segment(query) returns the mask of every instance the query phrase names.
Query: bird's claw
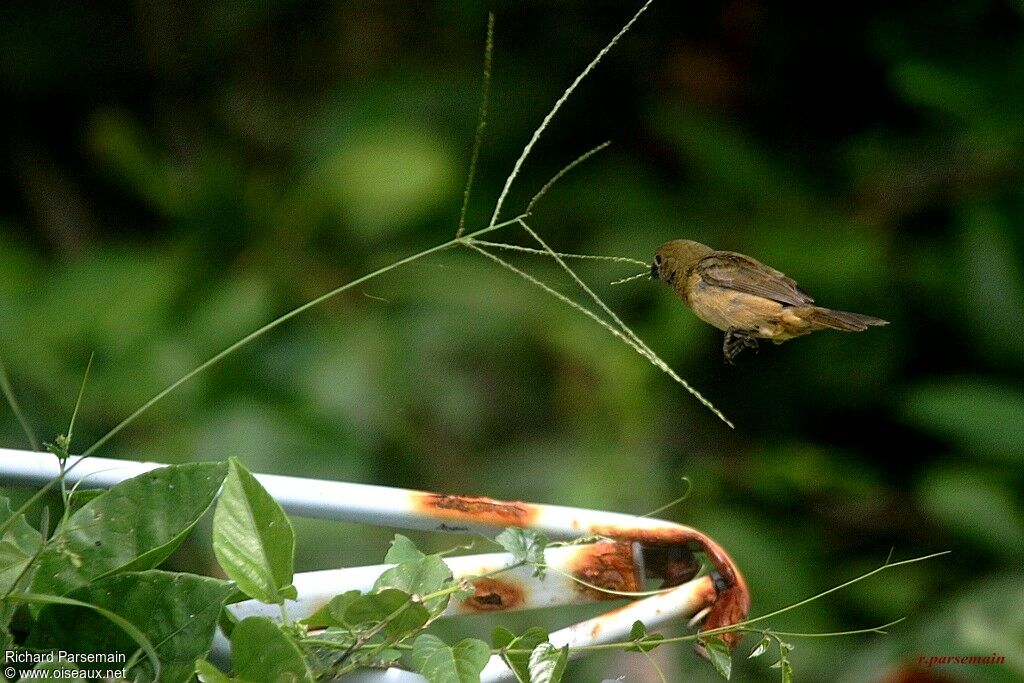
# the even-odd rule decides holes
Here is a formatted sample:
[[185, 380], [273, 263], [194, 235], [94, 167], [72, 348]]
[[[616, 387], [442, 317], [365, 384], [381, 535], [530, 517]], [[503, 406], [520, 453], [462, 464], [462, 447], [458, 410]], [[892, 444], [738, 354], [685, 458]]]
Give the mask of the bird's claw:
[[735, 359], [745, 348], [751, 348], [756, 352], [759, 347], [757, 338], [745, 332], [737, 330], [728, 330], [724, 336], [723, 345], [723, 354], [725, 362], [730, 365], [735, 365]]

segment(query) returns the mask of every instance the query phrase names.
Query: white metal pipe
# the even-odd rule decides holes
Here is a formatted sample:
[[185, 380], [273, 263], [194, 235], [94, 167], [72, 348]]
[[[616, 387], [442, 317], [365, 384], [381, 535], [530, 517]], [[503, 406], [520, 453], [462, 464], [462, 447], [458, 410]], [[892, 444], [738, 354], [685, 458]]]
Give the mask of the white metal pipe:
[[[574, 539], [588, 533], [605, 533], [610, 530], [624, 528], [639, 532], [689, 529], [684, 526], [656, 519], [611, 512], [555, 505], [502, 502], [484, 498], [442, 495], [400, 488], [278, 475], [256, 474], [258, 480], [286, 511], [297, 516], [338, 520], [410, 529], [486, 533], [512, 526], [527, 526], [559, 539]], [[158, 463], [72, 456], [67, 463], [72, 468], [65, 479], [72, 485], [84, 480], [85, 488], [107, 488], [127, 479], [166, 465]], [[59, 475], [56, 457], [45, 453], [0, 448], [0, 485], [17, 486], [42, 486]]]
[[[527, 566], [516, 567], [514, 558], [509, 553], [494, 553], [443, 558], [456, 579], [469, 579], [476, 589], [476, 594], [460, 601], [450, 601], [445, 616], [519, 610], [544, 607], [586, 604], [598, 599], [617, 600], [614, 594], [604, 594], [583, 585], [572, 577], [593, 581], [591, 567], [598, 566], [608, 573], [596, 580], [603, 582], [601, 587], [619, 591], [637, 591], [642, 589], [642, 557], [639, 546], [626, 550], [613, 543], [602, 543], [550, 548], [545, 551], [545, 562], [549, 570], [543, 580], [534, 576], [532, 568]], [[380, 575], [394, 564], [379, 565], [298, 573], [293, 579], [298, 599], [286, 601], [287, 613], [294, 619], [306, 619], [338, 595], [350, 590], [369, 592]], [[249, 600], [226, 607], [239, 620], [252, 616], [264, 616], [277, 620], [281, 613], [280, 607]], [[218, 632], [214, 639], [213, 655], [224, 662], [229, 652], [228, 641]], [[608, 562], [610, 556], [618, 557], [620, 562]], [[617, 570], [608, 569], [609, 565], [619, 565]]]
[[[716, 591], [711, 577], [705, 576], [681, 585], [667, 592], [630, 603], [614, 611], [551, 633], [549, 637], [550, 642], [557, 647], [577, 647], [602, 644], [628, 640], [633, 623], [639, 620], [651, 631], [670, 622], [693, 615], [714, 601]], [[425, 679], [418, 674], [398, 669], [388, 669], [384, 671], [364, 671], [344, 677], [345, 683], [422, 683]], [[493, 655], [481, 674], [481, 683], [505, 683], [515, 680], [514, 675], [499, 655]]]
[[[633, 621], [640, 620], [651, 627], [713, 605], [704, 625], [711, 628], [741, 620], [749, 610], [749, 595], [742, 578], [724, 550], [699, 530], [662, 520], [580, 508], [501, 501], [476, 497], [437, 494], [389, 487], [275, 475], [256, 474], [257, 478], [286, 511], [295, 515], [422, 530], [491, 533], [509, 526], [530, 527], [555, 538], [572, 539], [591, 533], [632, 542], [633, 565], [639, 567], [636, 543], [656, 547], [698, 547], [706, 553], [716, 569], [716, 583], [709, 577], [692, 580], [665, 593], [637, 601], [615, 611], [552, 634], [552, 643], [579, 645], [626, 638]], [[104, 488], [164, 465], [91, 457], [86, 459], [71, 457], [66, 481], [94, 488]], [[47, 454], [0, 448], [0, 485], [42, 486], [60, 474], [56, 458]], [[296, 576], [296, 583], [303, 582], [308, 593], [322, 601], [345, 590], [341, 585], [369, 585], [386, 567], [346, 569], [342, 575], [319, 572]], [[499, 659], [490, 663], [484, 680], [493, 683], [507, 679], [510, 674]], [[377, 681], [406, 680], [403, 672], [373, 672], [358, 680]], [[573, 593], [561, 584], [545, 590], [560, 600]], [[457, 565], [461, 558], [448, 558]], [[480, 558], [464, 559], [475, 564]]]
[[[570, 648], [616, 642], [628, 640], [632, 625], [640, 620], [648, 629], [652, 630], [672, 621], [690, 617], [714, 602], [717, 593], [710, 576], [704, 576], [681, 585], [669, 591], [629, 603], [613, 611], [559, 630], [550, 634], [549, 641], [558, 648], [568, 645]], [[501, 683], [514, 680], [514, 676], [499, 656], [493, 656], [481, 674], [481, 683]]]

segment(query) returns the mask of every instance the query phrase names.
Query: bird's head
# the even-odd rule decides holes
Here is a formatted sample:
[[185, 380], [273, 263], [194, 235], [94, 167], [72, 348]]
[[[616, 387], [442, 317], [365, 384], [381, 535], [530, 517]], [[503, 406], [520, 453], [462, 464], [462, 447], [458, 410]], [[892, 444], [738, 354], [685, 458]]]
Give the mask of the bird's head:
[[659, 279], [669, 284], [674, 284], [678, 277], [686, 277], [696, 263], [713, 252], [714, 250], [703, 244], [689, 240], [672, 240], [661, 245], [656, 252], [654, 259], [651, 265], [651, 278]]

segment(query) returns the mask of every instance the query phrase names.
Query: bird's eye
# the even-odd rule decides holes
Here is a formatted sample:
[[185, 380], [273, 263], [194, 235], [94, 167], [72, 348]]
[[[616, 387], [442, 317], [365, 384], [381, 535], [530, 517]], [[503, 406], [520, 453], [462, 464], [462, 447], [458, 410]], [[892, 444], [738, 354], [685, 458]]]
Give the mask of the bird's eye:
[[655, 265], [660, 266], [662, 263], [663, 259], [662, 255], [659, 254], [655, 256], [654, 261]]

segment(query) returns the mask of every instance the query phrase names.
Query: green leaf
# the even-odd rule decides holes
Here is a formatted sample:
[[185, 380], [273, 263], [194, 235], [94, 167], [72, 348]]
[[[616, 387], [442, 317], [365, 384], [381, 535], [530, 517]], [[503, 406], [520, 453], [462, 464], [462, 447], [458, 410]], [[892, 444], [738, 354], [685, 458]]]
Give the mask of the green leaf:
[[0, 539], [15, 544], [25, 555], [32, 556], [37, 552], [42, 541], [40, 533], [27, 522], [24, 514], [18, 514], [16, 518], [7, 498], [0, 496], [0, 524], [7, 524]]
[[391, 546], [385, 558], [385, 563], [398, 564], [405, 562], [415, 562], [423, 559], [427, 556], [420, 551], [410, 539], [400, 534], [396, 534], [391, 544]]
[[730, 680], [732, 663], [730, 650], [724, 641], [719, 637], [713, 636], [699, 641], [704, 647], [710, 661], [718, 673], [727, 680]]
[[200, 683], [232, 683], [237, 680], [225, 674], [219, 669], [208, 661], [201, 659], [197, 659], [195, 663], [195, 673]]
[[262, 683], [292, 683], [298, 681], [313, 682], [313, 676], [297, 644], [273, 621], [266, 617], [249, 617], [236, 624], [231, 637], [233, 666], [236, 676], [244, 680]]
[[357, 590], [352, 590], [334, 597], [326, 604], [321, 607], [308, 617], [301, 619], [300, 623], [316, 628], [339, 627], [350, 630], [351, 624], [345, 620], [346, 609], [363, 594]]
[[3, 540], [0, 544], [0, 596], [5, 595], [14, 588], [14, 584], [21, 578], [32, 560], [32, 556], [26, 554], [21, 548], [11, 541]]
[[380, 592], [357, 597], [345, 608], [344, 621], [355, 626], [363, 624], [375, 624], [388, 620], [386, 629], [391, 638], [399, 638], [423, 628], [431, 615], [423, 604], [414, 601], [409, 593], [396, 589], [385, 589]]
[[279, 604], [296, 595], [292, 586], [295, 539], [291, 524], [281, 507], [246, 468], [235, 459], [231, 458], [227, 477], [214, 514], [213, 545], [216, 558], [227, 575], [249, 596], [265, 603]]
[[470, 638], [462, 640], [452, 648], [439, 638], [431, 634], [422, 634], [416, 640], [413, 647], [412, 658], [416, 670], [424, 676], [429, 683], [480, 683], [480, 673], [486, 665], [490, 656], [490, 648], [482, 641]]
[[771, 639], [766, 635], [751, 652], [746, 659], [750, 659], [758, 657], [765, 653], [768, 649], [771, 643]]
[[495, 538], [496, 542], [512, 555], [514, 562], [519, 563], [525, 563], [535, 566], [535, 576], [543, 578], [545, 560], [544, 551], [548, 543], [548, 538], [543, 534], [534, 530], [511, 527], [504, 530]]
[[158, 677], [149, 662], [141, 662], [134, 670], [138, 680], [151, 681], [157, 679], [164, 683], [190, 680], [196, 659], [205, 656], [209, 650], [222, 606], [233, 587], [226, 581], [193, 575], [150, 570], [115, 575], [101, 579], [68, 595], [72, 602], [52, 604], [42, 609], [28, 639], [28, 646], [45, 649], [59, 649], [87, 653], [124, 652], [129, 658], [137, 648], [140, 637], [153, 644], [161, 665]]
[[506, 647], [517, 638], [512, 631], [498, 625], [492, 632], [492, 644], [495, 649], [500, 649]]
[[210, 506], [223, 481], [226, 467], [223, 463], [194, 463], [159, 468], [120, 483], [91, 500], [71, 516], [40, 556], [32, 587], [33, 592], [63, 595], [100, 578], [122, 572], [150, 569], [157, 566], [176, 549]]
[[568, 660], [568, 646], [558, 649], [548, 642], [543, 642], [534, 649], [529, 658], [529, 667], [530, 683], [559, 683], [564, 675]]
[[[113, 624], [123, 632], [119, 634], [130, 639], [144, 651], [154, 672], [158, 675], [162, 673], [160, 660], [150, 640], [132, 623], [116, 613], [97, 605], [81, 601], [71, 597], [29, 593], [13, 595], [10, 599], [31, 604], [52, 607], [60, 607], [81, 608], [83, 612], [95, 612]], [[56, 649], [37, 644], [32, 637], [36, 631], [32, 631], [25, 646], [40, 649]], [[105, 653], [113, 651], [112, 646], [100, 650]], [[33, 627], [38, 629], [41, 619], [37, 619]], [[46, 607], [40, 613], [46, 614]]]
[[[389, 588], [395, 588], [410, 594], [424, 596], [440, 591], [450, 583], [453, 577], [451, 570], [438, 555], [430, 555], [414, 560], [402, 562], [384, 572], [374, 584], [374, 592]], [[443, 595], [423, 602], [425, 606], [432, 615], [437, 615], [444, 611], [450, 599], [450, 595]]]
[[[6, 525], [0, 538], [0, 596], [15, 590], [23, 591], [33, 581], [37, 566], [29, 567], [42, 544], [42, 535], [28, 523], [24, 515], [20, 513], [15, 516], [7, 498], [0, 496], [0, 524]], [[14, 615], [17, 605], [11, 601], [0, 603], [0, 626], [6, 627]]]
[[[496, 627], [492, 635], [492, 642], [495, 648], [502, 650], [501, 655], [506, 664], [513, 672], [520, 683], [528, 683], [530, 679], [529, 667], [530, 655], [538, 645], [548, 641], [549, 636], [546, 630], [540, 627], [534, 627], [530, 628], [520, 636], [516, 636], [510, 631], [501, 627]], [[527, 652], [507, 652], [510, 650], [524, 650]]]
[[626, 648], [627, 651], [640, 652], [648, 652], [659, 646], [664, 639], [664, 636], [656, 633], [652, 634], [647, 633], [645, 625], [640, 621], [635, 621], [631, 629], [630, 638], [635, 644]]

